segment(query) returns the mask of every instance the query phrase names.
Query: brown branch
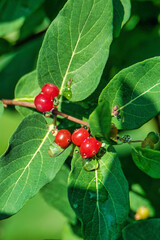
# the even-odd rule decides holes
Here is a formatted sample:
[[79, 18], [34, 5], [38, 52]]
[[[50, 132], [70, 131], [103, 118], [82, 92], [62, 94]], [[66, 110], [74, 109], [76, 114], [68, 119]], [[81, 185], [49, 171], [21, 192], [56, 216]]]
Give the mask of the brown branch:
[[56, 109], [53, 110], [53, 115], [54, 113], [63, 117], [69, 120], [77, 123], [85, 126], [89, 127], [89, 123], [85, 121], [81, 120], [71, 116], [64, 113], [60, 112]]
[[[1, 99], [2, 103], [3, 101], [4, 107], [7, 107], [7, 105], [16, 105], [25, 107], [34, 108], [34, 109], [36, 108], [34, 104], [35, 103], [21, 101], [11, 100], [5, 99]], [[89, 127], [89, 123], [85, 121], [78, 119], [67, 114], [60, 112], [56, 109], [53, 109], [52, 112], [54, 114], [59, 115], [69, 120], [85, 126]]]
[[35, 103], [21, 101], [11, 100], [5, 99], [1, 99], [2, 103], [3, 101], [4, 107], [7, 107], [7, 105], [15, 105], [27, 107], [34, 108], [36, 108], [34, 104]]

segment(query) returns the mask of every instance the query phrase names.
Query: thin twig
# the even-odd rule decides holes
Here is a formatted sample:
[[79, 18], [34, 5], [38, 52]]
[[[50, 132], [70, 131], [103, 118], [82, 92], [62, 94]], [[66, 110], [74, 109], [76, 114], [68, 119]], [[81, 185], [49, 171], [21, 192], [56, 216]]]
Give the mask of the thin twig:
[[15, 105], [27, 107], [32, 108], [36, 108], [34, 104], [34, 103], [22, 101], [11, 100], [7, 99], [1, 99], [2, 103], [3, 101], [4, 107], [7, 107], [7, 105]]
[[[34, 108], [34, 109], [36, 108], [34, 104], [35, 103], [20, 101], [5, 99], [1, 99], [2, 103], [3, 101], [4, 107], [7, 107], [7, 105], [16, 105], [25, 107]], [[89, 123], [85, 121], [78, 119], [69, 115], [58, 111], [57, 109], [53, 109], [52, 112], [55, 115], [59, 115], [69, 120], [85, 126], [89, 127]]]
[[56, 113], [56, 114], [61, 116], [69, 120], [77, 123], [85, 126], [89, 127], [89, 123], [85, 121], [81, 120], [71, 116], [64, 113], [60, 112], [56, 109], [55, 109], [52, 111]]

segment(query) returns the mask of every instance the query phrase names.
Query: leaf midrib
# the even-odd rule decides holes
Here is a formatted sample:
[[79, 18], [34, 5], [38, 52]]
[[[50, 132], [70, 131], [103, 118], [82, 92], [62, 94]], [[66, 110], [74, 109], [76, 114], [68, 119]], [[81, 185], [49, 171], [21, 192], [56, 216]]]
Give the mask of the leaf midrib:
[[121, 110], [130, 104], [135, 101], [139, 98], [144, 95], [157, 86], [160, 85], [160, 82], [156, 84], [148, 89], [144, 92], [139, 95], [138, 96], [131, 100], [127, 103], [118, 109], [120, 111]]
[[[19, 181], [25, 172], [26, 170], [30, 165], [37, 154], [38, 153], [45, 142], [49, 134], [53, 127], [54, 126], [50, 125], [48, 130], [46, 134], [41, 143], [33, 155], [31, 159], [24, 169], [23, 171], [17, 180], [14, 184], [14, 186], [5, 203], [2, 209], [2, 211], [3, 211], [7, 204], [11, 196]], [[27, 184], [26, 182], [25, 186]]]
[[60, 95], [62, 95], [63, 88], [66, 80], [66, 78], [68, 74], [72, 61], [76, 51], [78, 45], [83, 31], [88, 20], [93, 8], [95, 0], [93, 2], [93, 3], [92, 7], [86, 19], [82, 29], [80, 33], [79, 34], [77, 41], [71, 56], [67, 69], [63, 79], [62, 82], [60, 90]]

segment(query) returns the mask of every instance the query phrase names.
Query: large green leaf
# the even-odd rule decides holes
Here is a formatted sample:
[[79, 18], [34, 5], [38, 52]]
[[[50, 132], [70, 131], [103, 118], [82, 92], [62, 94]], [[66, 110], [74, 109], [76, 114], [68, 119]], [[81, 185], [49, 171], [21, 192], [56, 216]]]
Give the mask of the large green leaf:
[[160, 178], [160, 151], [144, 148], [138, 147], [133, 149], [132, 150], [132, 156], [133, 160], [137, 167], [147, 174], [151, 177], [156, 178]]
[[107, 139], [109, 139], [109, 135], [111, 126], [111, 113], [109, 105], [107, 102], [100, 102], [97, 107], [92, 113], [89, 118], [89, 124], [91, 131], [93, 135], [99, 137], [103, 137]]
[[68, 183], [69, 169], [67, 166], [63, 165], [59, 172], [58, 172], [56, 176], [51, 182], [44, 186], [41, 190], [41, 192], [46, 202], [50, 205], [54, 207], [60, 211], [74, 224], [76, 219], [74, 211], [72, 209], [68, 200]]
[[0, 4], [0, 36], [3, 36], [10, 33], [15, 31], [19, 29], [23, 24], [26, 18], [27, 17], [35, 11], [44, 1], [45, 0], [36, 0], [34, 1], [30, 0], [24, 1], [26, 0], [11, 0], [13, 1], [7, 0], [3, 0]]
[[60, 169], [65, 160], [68, 156], [71, 150], [72, 146], [66, 149], [62, 154], [55, 158], [50, 157], [48, 153], [48, 149], [49, 145], [53, 142], [54, 138], [51, 132], [53, 126], [51, 125], [47, 126], [45, 119], [41, 115], [37, 114], [33, 114], [25, 118], [11, 138], [9, 147], [5, 154], [0, 158], [0, 218], [6, 217], [3, 215], [11, 215], [17, 212], [24, 204], [27, 200], [35, 195], [39, 190], [39, 189], [52, 180]]
[[119, 72], [110, 82], [102, 92], [100, 96], [99, 101], [108, 101], [110, 104], [111, 110], [116, 104], [120, 112], [120, 118], [114, 118], [113, 121], [119, 129], [134, 129], [139, 127], [146, 122], [156, 115], [160, 110], [160, 79], [159, 75], [160, 67], [160, 57], [155, 57], [136, 64], [129, 67]]
[[50, 26], [45, 36], [39, 56], [38, 63], [38, 75], [40, 86], [44, 86], [44, 83], [50, 82], [56, 84], [60, 89], [60, 94], [63, 95], [63, 93], [69, 80], [72, 79], [71, 89], [72, 93], [71, 101], [79, 101], [88, 97], [96, 88], [100, 80], [102, 73], [104, 67], [108, 57], [110, 44], [112, 39], [112, 20], [113, 17], [112, 0], [87, 0], [89, 1], [83, 0], [78, 1], [76, 0], [68, 0], [64, 7]]
[[[16, 100], [25, 101], [29, 101], [34, 102], [35, 95], [36, 97], [41, 91], [40, 87], [39, 87], [37, 78], [37, 74], [36, 70], [33, 71], [25, 75], [21, 78], [20, 79], [17, 84], [15, 90], [15, 98]], [[24, 116], [25, 116], [33, 112], [35, 110], [27, 108], [26, 107], [16, 106], [16, 110], [21, 114]]]
[[126, 240], [145, 240], [147, 239], [152, 240], [150, 239], [159, 240], [160, 238], [160, 219], [148, 219], [150, 220], [145, 220], [136, 222], [124, 228], [123, 233], [123, 239]]
[[75, 212], [77, 216], [83, 223], [83, 228], [84, 238], [88, 240], [98, 239], [111, 240], [117, 239], [120, 234], [122, 228], [127, 218], [129, 209], [128, 192], [128, 185], [121, 168], [119, 160], [116, 154], [111, 147], [108, 147], [106, 153], [99, 161], [99, 166], [98, 170], [90, 171], [86, 171], [83, 167], [82, 162], [84, 161], [79, 153], [75, 149], [74, 155], [72, 161], [72, 169], [69, 178], [69, 198], [71, 205]]

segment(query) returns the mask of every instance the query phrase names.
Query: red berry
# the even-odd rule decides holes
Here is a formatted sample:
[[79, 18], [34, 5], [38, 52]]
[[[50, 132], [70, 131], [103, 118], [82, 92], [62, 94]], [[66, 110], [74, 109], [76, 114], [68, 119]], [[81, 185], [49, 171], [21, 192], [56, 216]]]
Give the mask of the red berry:
[[42, 87], [42, 93], [47, 96], [51, 98], [52, 100], [55, 96], [56, 98], [59, 94], [59, 90], [57, 86], [50, 83], [46, 84]]
[[61, 131], [60, 129], [55, 137], [55, 143], [61, 147], [65, 149], [65, 148], [69, 147], [68, 146], [71, 142], [71, 134], [68, 130], [64, 129], [61, 129]]
[[84, 140], [80, 147], [80, 151], [83, 158], [91, 157], [95, 155], [99, 150], [99, 149], [101, 146], [101, 142], [98, 141], [94, 138], [88, 138]]
[[89, 137], [89, 134], [87, 130], [83, 128], [78, 128], [80, 129], [76, 129], [72, 135], [72, 141], [75, 145], [80, 146], [85, 139]]
[[50, 111], [53, 107], [53, 101], [49, 98], [43, 94], [40, 94], [36, 96], [34, 102], [35, 105], [37, 110], [41, 112], [45, 112]]

